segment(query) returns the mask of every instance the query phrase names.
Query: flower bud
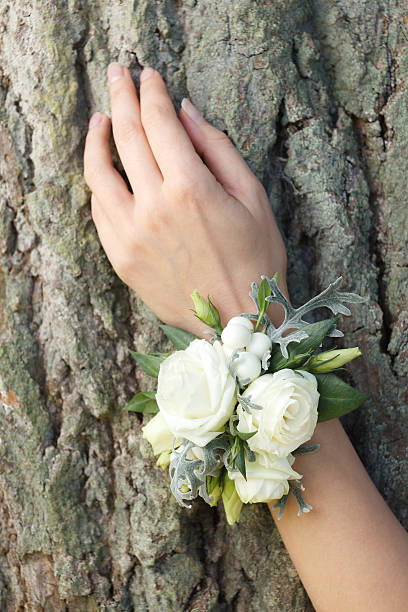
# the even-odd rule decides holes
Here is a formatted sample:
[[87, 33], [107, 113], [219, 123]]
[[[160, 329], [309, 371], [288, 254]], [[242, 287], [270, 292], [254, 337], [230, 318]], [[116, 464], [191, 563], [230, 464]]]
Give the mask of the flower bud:
[[258, 377], [261, 372], [261, 361], [255, 354], [248, 352], [242, 351], [232, 362], [232, 366], [237, 376], [241, 385], [245, 380], [250, 379], [246, 384], [248, 384]]
[[195, 446], [191, 448], [190, 448], [186, 455], [186, 459], [194, 460], [198, 459], [202, 461], [204, 461], [204, 456], [202, 448], [203, 447]]
[[194, 303], [196, 316], [203, 322], [218, 331], [221, 331], [221, 322], [219, 313], [217, 309], [211, 301], [209, 297], [207, 301], [195, 290], [190, 296]]
[[227, 325], [224, 329], [221, 335], [221, 339], [224, 344], [231, 348], [244, 348], [250, 343], [251, 339], [251, 332], [248, 327], [239, 323], [233, 323]]
[[265, 333], [259, 332], [254, 332], [252, 335], [251, 341], [247, 348], [248, 351], [256, 355], [261, 360], [266, 352], [271, 349], [272, 343], [269, 337]]
[[228, 524], [232, 525], [237, 522], [238, 522], [243, 504], [236, 491], [234, 481], [229, 478], [227, 473], [224, 480], [224, 486], [222, 494], [222, 498], [225, 512]]
[[156, 465], [164, 469], [165, 469], [169, 466], [170, 462], [170, 458], [173, 453], [170, 452], [172, 451], [165, 451], [160, 454], [160, 455], [156, 462]]
[[155, 455], [160, 454], [165, 451], [171, 451], [172, 445], [173, 435], [164, 420], [161, 413], [159, 412], [142, 428], [143, 434], [143, 438], [147, 439], [153, 448], [153, 452]]
[[[209, 496], [212, 500], [209, 505], [213, 507], [216, 506], [222, 494], [222, 492], [219, 481], [219, 480], [218, 476], [216, 479], [216, 483], [214, 487], [209, 494]], [[213, 478], [215, 477], [207, 477], [207, 489], [208, 487], [208, 479]]]
[[362, 354], [358, 347], [353, 348], [333, 350], [326, 351], [312, 357], [308, 364], [308, 368], [314, 373], [322, 373], [329, 372], [340, 367]]

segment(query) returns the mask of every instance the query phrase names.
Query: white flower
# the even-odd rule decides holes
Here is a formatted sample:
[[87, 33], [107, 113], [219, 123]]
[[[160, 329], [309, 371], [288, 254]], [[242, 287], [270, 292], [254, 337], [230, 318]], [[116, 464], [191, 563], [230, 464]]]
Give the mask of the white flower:
[[258, 431], [248, 441], [249, 447], [255, 452], [268, 455], [275, 454], [281, 457], [285, 457], [303, 443], [311, 438], [317, 423], [318, 414], [317, 409], [319, 398], [316, 378], [311, 373], [304, 371], [299, 374], [290, 369], [284, 369], [272, 374], [266, 374], [258, 378], [247, 387], [243, 395], [251, 400], [255, 404], [262, 406], [262, 410], [252, 409], [251, 413], [244, 411], [242, 407], [238, 407], [239, 422], [237, 429], [242, 432]]
[[159, 372], [156, 399], [162, 416], [171, 432], [178, 438], [185, 438], [200, 446], [204, 446], [223, 431], [223, 427], [233, 413], [236, 400], [236, 387], [235, 382], [227, 367], [226, 359], [221, 344], [217, 341], [211, 344], [205, 340], [198, 339], [191, 342], [187, 349], [175, 352], [162, 362]]
[[289, 492], [289, 485], [288, 480], [302, 478], [302, 476], [293, 470], [291, 466], [295, 458], [291, 455], [284, 457], [257, 455], [256, 461], [252, 462], [246, 461], [246, 470], [247, 480], [245, 480], [242, 474], [238, 471], [232, 471], [228, 472], [229, 478], [235, 481], [235, 488], [242, 502], [246, 503], [267, 502], [280, 498]]

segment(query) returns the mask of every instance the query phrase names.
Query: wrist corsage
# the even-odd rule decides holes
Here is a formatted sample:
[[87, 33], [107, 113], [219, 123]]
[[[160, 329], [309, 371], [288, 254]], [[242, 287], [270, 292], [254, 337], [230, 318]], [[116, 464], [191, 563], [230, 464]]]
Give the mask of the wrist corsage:
[[[169, 470], [171, 491], [182, 506], [191, 507], [187, 502], [200, 496], [212, 507], [222, 498], [228, 522], [232, 524], [238, 521], [243, 503], [269, 502], [275, 500], [281, 518], [289, 495], [293, 494], [299, 506], [298, 516], [311, 510], [301, 493], [304, 489], [295, 465], [296, 455], [314, 452], [320, 445], [304, 445], [312, 436], [317, 423], [341, 416], [357, 408], [368, 398], [332, 373], [361, 354], [359, 348], [319, 351], [325, 336], [338, 337], [344, 335], [337, 328], [338, 316], [312, 323], [303, 320], [307, 312], [326, 306], [335, 315], [350, 315], [350, 310], [343, 304], [365, 301], [359, 295], [338, 291], [341, 277], [321, 293], [299, 308], [293, 308], [279, 289], [276, 276], [271, 279], [263, 276], [259, 287], [253, 282], [250, 295], [256, 306], [256, 314], [246, 313], [232, 318], [224, 329], [217, 309], [210, 299], [204, 300], [196, 290], [192, 295], [196, 316], [212, 329], [210, 341], [199, 339], [186, 331], [166, 325], [160, 326], [177, 350], [173, 353], [148, 355], [129, 351], [146, 374], [159, 378], [157, 392], [138, 392], [126, 406], [124, 410], [156, 415], [143, 428], [143, 437], [149, 441], [161, 467]], [[286, 314], [279, 328], [273, 325], [267, 314], [267, 308], [271, 302], [280, 304]]]

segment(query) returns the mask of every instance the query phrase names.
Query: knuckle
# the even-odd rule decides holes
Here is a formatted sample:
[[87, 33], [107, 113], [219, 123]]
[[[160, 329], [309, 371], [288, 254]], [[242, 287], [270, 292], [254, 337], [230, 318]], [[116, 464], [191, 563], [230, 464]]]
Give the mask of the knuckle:
[[181, 173], [168, 180], [166, 184], [163, 185], [166, 191], [167, 196], [169, 197], [172, 203], [183, 203], [190, 202], [192, 203], [199, 199], [203, 188], [202, 181], [200, 181], [194, 176], [185, 173]]
[[164, 202], [153, 202], [147, 206], [139, 219], [140, 223], [140, 228], [144, 234], [150, 237], [154, 236], [158, 237], [162, 233], [163, 229], [168, 227], [169, 221], [169, 212]]
[[110, 83], [110, 97], [112, 102], [115, 103], [121, 99], [122, 99], [125, 92], [126, 92], [125, 81], [123, 78], [122, 79], [118, 79], [116, 80], [112, 83]]
[[215, 143], [227, 143], [231, 145], [232, 146], [234, 146], [229, 136], [222, 131], [211, 125], [207, 132], [207, 138], [210, 142]]
[[149, 104], [146, 108], [142, 107], [142, 123], [147, 126], [152, 127], [161, 125], [166, 122], [170, 119], [170, 115], [168, 105], [158, 102], [154, 102], [156, 103]]
[[98, 167], [88, 162], [88, 163], [85, 164], [84, 169], [84, 177], [85, 181], [90, 189], [93, 190], [93, 188], [97, 182], [98, 174], [99, 176], [99, 171]]
[[117, 143], [125, 145], [131, 143], [137, 142], [141, 138], [142, 134], [140, 126], [136, 122], [132, 120], [125, 121], [115, 122], [113, 129], [115, 140]]

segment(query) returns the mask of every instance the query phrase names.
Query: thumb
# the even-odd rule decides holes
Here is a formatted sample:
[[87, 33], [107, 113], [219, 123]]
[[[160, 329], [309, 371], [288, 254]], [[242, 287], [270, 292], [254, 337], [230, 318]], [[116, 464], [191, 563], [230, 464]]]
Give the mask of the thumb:
[[188, 134], [197, 152], [203, 159], [205, 163], [217, 180], [230, 195], [234, 196], [238, 199], [245, 198], [253, 194], [255, 185], [259, 186], [258, 180], [227, 135], [207, 122], [199, 111], [187, 98], [183, 98], [179, 115], [180, 120]]

